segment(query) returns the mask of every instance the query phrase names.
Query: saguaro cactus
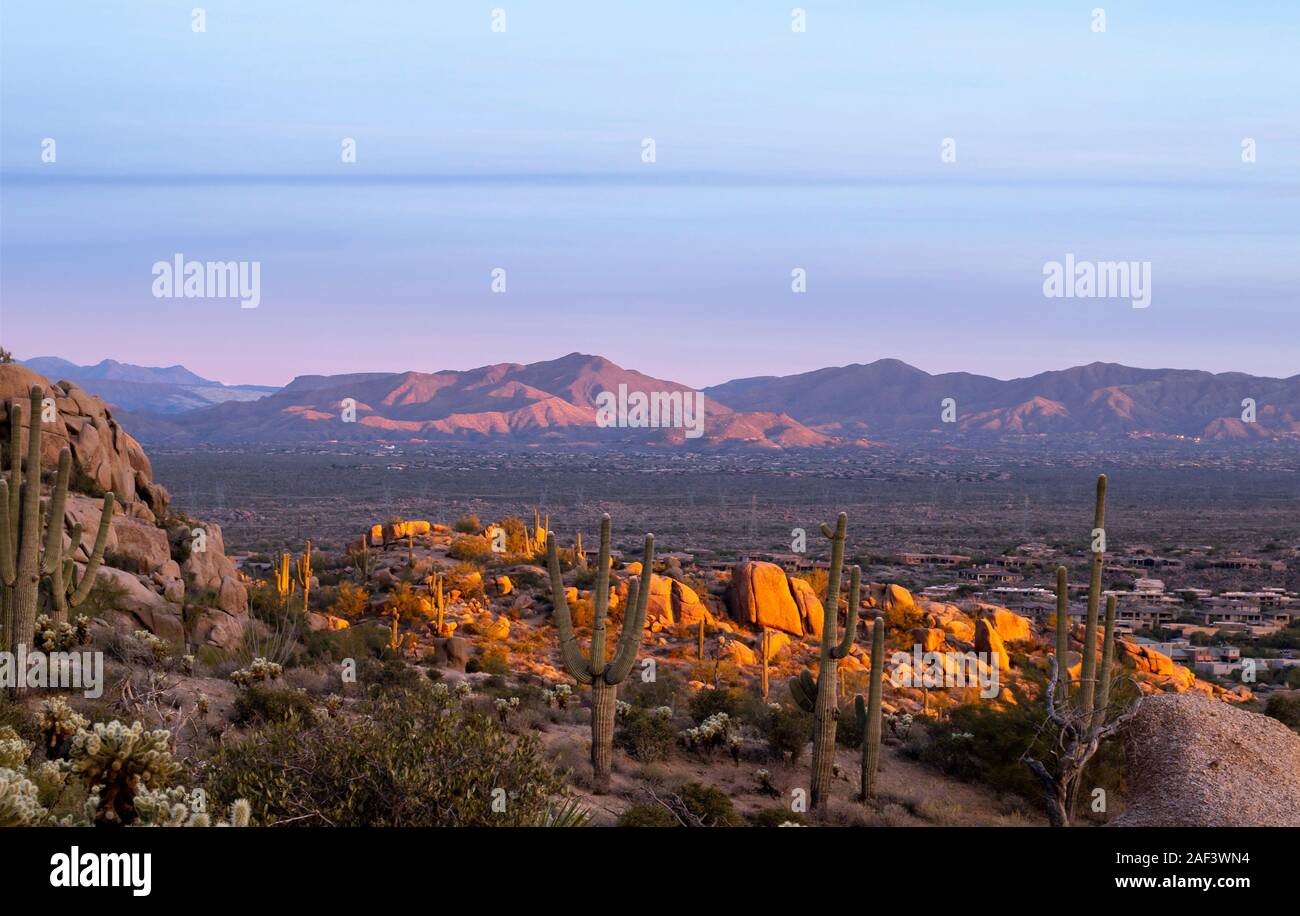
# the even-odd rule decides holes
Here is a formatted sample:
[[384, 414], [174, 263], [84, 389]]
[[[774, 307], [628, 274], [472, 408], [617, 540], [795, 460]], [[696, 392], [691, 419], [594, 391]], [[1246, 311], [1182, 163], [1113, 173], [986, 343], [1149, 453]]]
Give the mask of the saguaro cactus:
[[606, 663], [606, 616], [609, 600], [610, 517], [606, 514], [601, 519], [599, 562], [593, 596], [594, 612], [589, 656], [584, 656], [577, 642], [561, 576], [556, 539], [548, 538], [546, 543], [554, 613], [565, 667], [580, 685], [590, 685], [592, 689], [592, 739], [591, 758], [596, 792], [607, 793], [609, 789], [617, 687], [630, 673], [641, 643], [653, 578], [654, 538], [652, 534], [645, 535], [645, 548], [640, 580], [628, 596], [616, 651], [612, 660]]
[[771, 643], [770, 629], [764, 627], [761, 631], [759, 642], [759, 647], [761, 659], [761, 673], [760, 682], [761, 696], [764, 702], [768, 701], [770, 680], [769, 669], [769, 659]]
[[311, 543], [309, 539], [305, 546], [305, 552], [295, 561], [295, 582], [303, 591], [303, 610], [305, 614], [309, 609], [309, 597], [311, 585], [311, 580], [313, 575], [311, 557]]
[[[68, 550], [63, 549], [64, 516], [71, 469], [71, 452], [66, 447], [60, 451], [57, 471], [46, 515], [43, 519], [40, 497], [40, 462], [42, 387], [32, 386], [29, 392], [30, 405], [25, 484], [21, 447], [22, 408], [16, 401], [10, 404], [11, 439], [9, 480], [0, 480], [0, 581], [3, 585], [4, 636], [0, 645], [15, 653], [20, 644], [27, 645], [33, 639], [42, 579], [46, 584], [54, 622], [66, 622], [69, 608], [78, 606], [88, 597], [101, 565], [115, 506], [115, 495], [110, 491], [103, 499], [96, 540], [82, 576], [76, 577], [75, 554], [81, 547], [82, 526], [74, 525]], [[43, 551], [40, 542], [43, 532], [46, 540]]]
[[1097, 480], [1094, 522], [1091, 538], [1091, 559], [1090, 580], [1082, 659], [1081, 682], [1081, 709], [1088, 710], [1093, 707], [1096, 684], [1096, 647], [1102, 576], [1105, 548], [1105, 501], [1107, 486], [1107, 475], [1101, 474]]
[[290, 557], [288, 552], [282, 552], [280, 560], [273, 568], [273, 581], [281, 607], [287, 609], [289, 596], [294, 583], [291, 577], [290, 566]]
[[[1068, 671], [1069, 629], [1070, 631], [1067, 569], [1063, 566], [1058, 566], [1056, 573], [1056, 597], [1055, 650], [1058, 665], [1064, 670]], [[1069, 689], [1069, 674], [1061, 679], [1057, 697], [1062, 701], [1068, 699]]]
[[882, 724], [881, 709], [883, 688], [884, 648], [885, 625], [882, 618], [878, 616], [874, 620], [868, 697], [865, 704], [861, 695], [855, 697], [855, 708], [859, 726], [863, 732], [862, 747], [862, 763], [860, 781], [860, 794], [864, 803], [875, 796], [875, 785], [880, 753]]
[[441, 573], [433, 573], [428, 580], [431, 608], [435, 616], [435, 636], [442, 636], [445, 612], [447, 604], [445, 589], [445, 576]]
[[1026, 753], [1021, 758], [1038, 779], [1043, 789], [1046, 812], [1051, 826], [1067, 826], [1071, 823], [1077, 795], [1083, 772], [1103, 741], [1117, 732], [1137, 713], [1141, 700], [1141, 694], [1127, 709], [1110, 716], [1110, 684], [1114, 658], [1116, 611], [1116, 596], [1108, 596], [1104, 621], [1100, 673], [1097, 673], [1097, 612], [1100, 596], [1100, 572], [1104, 543], [1103, 521], [1106, 478], [1103, 474], [1098, 480], [1092, 551], [1092, 576], [1089, 595], [1089, 618], [1085, 631], [1080, 692], [1076, 702], [1071, 702], [1063, 682], [1068, 683], [1068, 615], [1067, 582], [1064, 568], [1058, 568], [1056, 653], [1049, 659], [1051, 675], [1044, 696], [1047, 720], [1060, 731], [1054, 742], [1055, 768], [1051, 769], [1042, 761]]
[[827, 809], [833, 772], [838, 705], [837, 674], [839, 661], [849, 653], [855, 639], [860, 601], [860, 569], [856, 566], [851, 567], [851, 583], [845, 632], [842, 639], [836, 644], [838, 629], [838, 605], [847, 527], [847, 514], [839, 513], [835, 530], [822, 524], [822, 532], [832, 543], [832, 552], [824, 615], [818, 678], [814, 681], [806, 669], [789, 684], [792, 695], [800, 706], [814, 713], [811, 798], [814, 809], [823, 816]]

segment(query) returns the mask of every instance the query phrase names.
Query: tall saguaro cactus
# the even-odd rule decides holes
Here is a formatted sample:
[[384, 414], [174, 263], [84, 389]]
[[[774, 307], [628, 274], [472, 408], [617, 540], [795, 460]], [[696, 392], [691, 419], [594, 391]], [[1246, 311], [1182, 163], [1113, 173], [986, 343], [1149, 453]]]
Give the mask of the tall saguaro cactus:
[[855, 699], [855, 711], [863, 734], [860, 785], [861, 800], [865, 803], [875, 796], [876, 775], [878, 770], [881, 744], [882, 720], [881, 710], [883, 686], [885, 620], [878, 616], [874, 620], [868, 697], [865, 704], [860, 694]]
[[282, 552], [279, 562], [273, 568], [273, 582], [282, 608], [287, 610], [289, 597], [294, 583], [291, 577], [290, 564], [290, 557], [288, 552]]
[[[41, 417], [43, 389], [33, 385], [29, 392], [28, 445], [25, 467], [27, 479], [24, 483], [24, 466], [21, 454], [22, 408], [17, 402], [10, 403], [10, 471], [8, 480], [0, 480], [0, 581], [3, 585], [4, 636], [0, 646], [15, 652], [20, 644], [26, 645], [33, 639], [42, 580], [46, 585], [54, 621], [66, 622], [69, 609], [80, 605], [90, 593], [102, 562], [116, 501], [113, 492], [105, 494], [95, 543], [81, 577], [76, 576], [75, 555], [81, 547], [81, 525], [74, 525], [68, 550], [63, 549], [64, 518], [71, 468], [71, 451], [62, 448], [47, 514], [43, 517], [40, 496]], [[40, 543], [43, 533], [46, 540], [43, 551]]]
[[1136, 714], [1141, 701], [1141, 695], [1126, 709], [1111, 715], [1110, 691], [1115, 649], [1116, 596], [1108, 596], [1105, 617], [1101, 623], [1102, 637], [1100, 672], [1097, 671], [1097, 611], [1100, 603], [1101, 567], [1104, 551], [1104, 504], [1107, 482], [1104, 474], [1098, 478], [1092, 545], [1092, 573], [1088, 602], [1088, 619], [1085, 631], [1080, 690], [1076, 701], [1070, 701], [1068, 688], [1068, 584], [1064, 567], [1057, 570], [1057, 606], [1056, 651], [1049, 659], [1051, 674], [1044, 696], [1047, 719], [1060, 733], [1052, 744], [1056, 767], [1051, 768], [1027, 752], [1021, 757], [1043, 786], [1047, 817], [1051, 826], [1068, 826], [1071, 822], [1082, 775], [1103, 741], [1116, 733]]
[[303, 590], [303, 610], [305, 614], [309, 609], [309, 598], [313, 574], [311, 556], [311, 543], [309, 539], [305, 546], [305, 551], [295, 562], [295, 582]]
[[843, 568], [844, 547], [847, 533], [847, 514], [839, 513], [835, 530], [823, 524], [822, 532], [831, 541], [832, 551], [822, 631], [818, 678], [815, 683], [806, 669], [789, 684], [792, 695], [800, 706], [814, 714], [814, 726], [811, 783], [811, 800], [814, 808], [821, 816], [827, 812], [829, 793], [833, 773], [838, 705], [837, 673], [839, 660], [848, 654], [855, 640], [861, 589], [860, 569], [856, 565], [851, 568], [851, 582], [846, 625], [843, 637], [837, 644], [839, 595]]
[[1091, 560], [1090, 579], [1081, 673], [1081, 708], [1085, 710], [1091, 709], [1094, 701], [1096, 684], [1096, 647], [1102, 576], [1105, 550], [1105, 502], [1107, 487], [1107, 477], [1102, 473], [1097, 480], [1093, 531], [1091, 533]]
[[639, 581], [629, 594], [614, 658], [606, 663], [606, 617], [609, 601], [610, 550], [611, 528], [610, 516], [602, 516], [598, 567], [593, 596], [594, 611], [589, 655], [584, 656], [577, 642], [561, 575], [556, 539], [547, 537], [546, 546], [554, 612], [565, 667], [580, 685], [590, 685], [592, 689], [592, 741], [591, 756], [595, 790], [603, 794], [609, 791], [617, 687], [631, 671], [641, 643], [653, 578], [654, 536], [646, 533], [644, 557]]
[[[1068, 573], [1066, 567], [1058, 566], [1056, 572], [1056, 599], [1055, 648], [1058, 664], [1068, 671], [1069, 633], [1070, 629], [1068, 587]], [[1060, 702], [1069, 698], [1069, 674], [1061, 679], [1058, 695]]]

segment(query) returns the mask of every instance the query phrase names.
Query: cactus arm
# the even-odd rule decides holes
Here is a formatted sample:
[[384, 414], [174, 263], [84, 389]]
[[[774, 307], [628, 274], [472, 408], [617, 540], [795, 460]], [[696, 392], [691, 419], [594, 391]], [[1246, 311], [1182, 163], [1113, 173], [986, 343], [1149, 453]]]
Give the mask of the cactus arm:
[[609, 516], [606, 512], [601, 518], [599, 563], [593, 595], [593, 616], [592, 637], [590, 651], [590, 667], [593, 674], [604, 671], [606, 663], [606, 618], [608, 607], [608, 600], [610, 557], [611, 523]]
[[[864, 802], [875, 795], [875, 787], [880, 755], [882, 720], [881, 710], [883, 689], [884, 647], [885, 626], [883, 618], [876, 616], [873, 626], [872, 651], [868, 699], [865, 711], [859, 704], [859, 717], [863, 724], [863, 769], [861, 790]], [[861, 704], [860, 695], [856, 703]]]
[[1060, 683], [1060, 700], [1065, 700], [1068, 696], [1069, 687], [1068, 664], [1069, 630], [1069, 609], [1067, 569], [1063, 566], [1058, 566], [1056, 573], [1056, 590], [1057, 602], [1055, 635], [1056, 641], [1056, 654], [1059, 668], [1063, 673]]
[[1105, 616], [1102, 655], [1092, 726], [1094, 730], [1100, 728], [1104, 723], [1109, 701], [1110, 679], [1113, 662], [1115, 635], [1115, 624], [1117, 608], [1117, 597], [1113, 595], [1108, 596]]
[[566, 600], [560, 571], [555, 539], [549, 539], [547, 547], [547, 554], [551, 585], [553, 614], [559, 633], [562, 656], [566, 668], [579, 684], [592, 684], [592, 674], [588, 663], [578, 647], [572, 624], [571, 614]]
[[[64, 519], [70, 472], [71, 454], [69, 449], [65, 448], [60, 451], [56, 479], [49, 506], [46, 525], [46, 540], [42, 562], [42, 572], [48, 575], [62, 566]], [[74, 543], [71, 548], [75, 551], [78, 545]]]
[[13, 541], [10, 526], [9, 485], [7, 481], [0, 480], [0, 579], [5, 587], [12, 587], [15, 581], [16, 573]]
[[861, 579], [860, 566], [854, 565], [851, 569], [851, 578], [848, 613], [845, 632], [842, 641], [831, 652], [833, 658], [842, 659], [848, 654], [855, 640], [859, 614]]
[[13, 594], [15, 631], [14, 646], [21, 640], [30, 639], [35, 620], [39, 583], [39, 553], [41, 534], [40, 488], [40, 457], [42, 388], [33, 385], [29, 393], [31, 414], [29, 420], [27, 467], [29, 481], [22, 494], [21, 505], [20, 538], [17, 558], [16, 581]]
[[[1091, 560], [1090, 581], [1082, 663], [1081, 686], [1081, 708], [1085, 715], [1093, 708], [1096, 684], [1096, 643], [1104, 553], [1093, 550]], [[1094, 524], [1093, 528], [1104, 530], [1107, 477], [1103, 474], [1097, 479]]]
[[12, 465], [9, 483], [8, 504], [11, 545], [11, 549], [16, 552], [19, 539], [22, 481], [21, 440], [23, 410], [20, 402], [10, 400], [10, 460]]
[[828, 651], [833, 646], [838, 628], [838, 605], [844, 548], [847, 526], [847, 515], [841, 511], [837, 519], [836, 527], [833, 531], [829, 526], [821, 524], [822, 533], [832, 542], [832, 552], [827, 589], [822, 638], [823, 651]]
[[654, 551], [654, 534], [646, 534], [645, 547], [641, 578], [634, 601], [629, 593], [630, 607], [625, 610], [617, 652], [614, 659], [605, 670], [603, 680], [608, 684], [616, 684], [625, 679], [634, 664], [642, 639], [648, 608], [648, 602], [652, 591]]
[[799, 675], [788, 682], [790, 692], [797, 706], [805, 712], [810, 713], [814, 711], [817, 688], [816, 681], [809, 670], [804, 668]]
[[[88, 559], [85, 570], [68, 602], [74, 608], [85, 601], [93, 587], [104, 556], [107, 541], [115, 508], [115, 494], [110, 492], [105, 495], [101, 509], [100, 520], [93, 549]], [[76, 528], [78, 545], [80, 541], [80, 528]]]

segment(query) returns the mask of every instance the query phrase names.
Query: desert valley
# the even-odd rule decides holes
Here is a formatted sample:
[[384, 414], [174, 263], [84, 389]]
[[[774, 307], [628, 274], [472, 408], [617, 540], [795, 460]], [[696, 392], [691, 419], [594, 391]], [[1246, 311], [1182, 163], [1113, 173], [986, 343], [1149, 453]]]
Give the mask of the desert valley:
[[[220, 386], [185, 371], [33, 360], [0, 364], [4, 469], [5, 649], [103, 653], [102, 692], [13, 687], [0, 705], [5, 752], [0, 821], [7, 824], [505, 825], [768, 826], [1296, 825], [1300, 799], [1300, 536], [1295, 451], [1300, 382], [1094, 365], [1013, 382], [932, 376], [890, 361], [784, 379], [745, 379], [706, 391], [704, 434], [694, 443], [678, 429], [602, 427], [593, 405], [602, 390], [690, 391], [594, 357], [459, 372], [301, 378], [279, 391]], [[1253, 393], [1260, 405], [1258, 426], [1233, 410]], [[32, 519], [44, 511], [51, 532], [38, 549]], [[953, 424], [941, 418], [946, 397], [960, 405]]]

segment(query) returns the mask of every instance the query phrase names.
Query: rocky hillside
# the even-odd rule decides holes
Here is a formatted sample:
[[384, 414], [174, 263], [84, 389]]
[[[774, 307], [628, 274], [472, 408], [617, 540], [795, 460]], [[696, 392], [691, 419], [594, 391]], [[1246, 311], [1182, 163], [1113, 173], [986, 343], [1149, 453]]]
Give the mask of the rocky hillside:
[[[64, 522], [66, 536], [79, 521], [85, 533], [98, 530], [103, 493], [113, 491], [117, 504], [98, 581], [101, 588], [116, 595], [113, 603], [122, 613], [109, 613], [103, 623], [123, 630], [146, 628], [177, 646], [185, 644], [232, 648], [239, 644], [248, 620], [247, 588], [225, 552], [220, 526], [184, 517], [172, 508], [167, 490], [153, 480], [151, 462], [137, 441], [123, 428], [101, 398], [90, 395], [70, 380], [53, 381], [20, 364], [0, 364], [0, 437], [7, 456], [12, 402], [24, 403], [31, 386], [40, 385], [54, 401], [58, 419], [45, 424], [41, 438], [42, 470], [47, 483], [63, 447], [71, 449], [73, 469]], [[80, 559], [84, 561], [92, 539], [84, 536]]]

